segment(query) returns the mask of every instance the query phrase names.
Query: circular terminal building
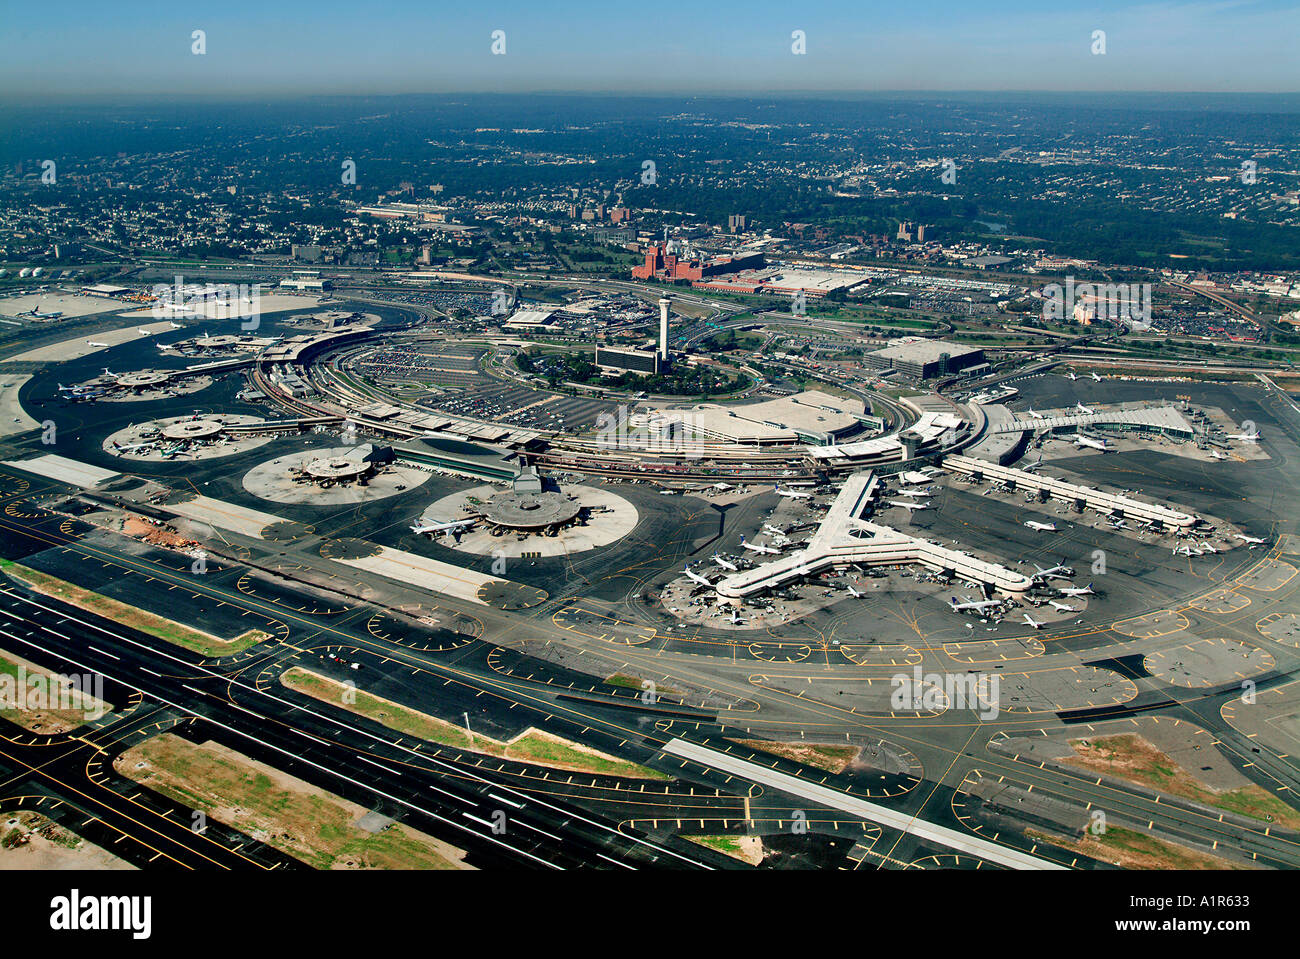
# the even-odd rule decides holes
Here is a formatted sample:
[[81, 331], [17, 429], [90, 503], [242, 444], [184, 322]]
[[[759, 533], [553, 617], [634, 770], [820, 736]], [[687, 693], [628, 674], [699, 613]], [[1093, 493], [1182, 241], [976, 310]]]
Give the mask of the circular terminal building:
[[318, 481], [347, 482], [356, 481], [370, 472], [373, 468], [371, 463], [343, 456], [318, 458], [306, 464], [304, 471], [311, 478]]
[[188, 344], [195, 348], [205, 350], [232, 350], [238, 347], [243, 343], [245, 338], [235, 335], [217, 335], [215, 336], [202, 336], [192, 339]]
[[225, 424], [220, 419], [211, 418], [207, 419], [188, 419], [164, 425], [159, 432], [164, 440], [188, 442], [212, 440], [222, 434], [225, 429]]
[[116, 378], [115, 385], [119, 388], [138, 391], [152, 389], [165, 384], [171, 379], [172, 373], [154, 370], [145, 370], [137, 372], [120, 374]]
[[494, 495], [482, 508], [482, 519], [498, 529], [522, 532], [540, 532], [560, 529], [576, 520], [583, 506], [578, 500], [558, 490], [545, 490], [535, 468], [527, 467], [514, 479], [511, 491]]
[[330, 450], [324, 455], [307, 460], [297, 471], [301, 479], [326, 487], [356, 483], [364, 485], [367, 479], [375, 474], [380, 466], [392, 462], [394, 458], [391, 447], [366, 444], [353, 448], [342, 448]]

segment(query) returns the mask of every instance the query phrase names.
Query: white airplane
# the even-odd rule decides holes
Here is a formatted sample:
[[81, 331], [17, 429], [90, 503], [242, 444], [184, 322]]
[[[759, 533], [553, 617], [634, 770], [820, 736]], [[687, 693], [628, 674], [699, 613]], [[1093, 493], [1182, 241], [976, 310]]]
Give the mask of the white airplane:
[[1216, 554], [1220, 551], [1214, 546], [1206, 541], [1201, 544], [1201, 549], [1203, 553], [1207, 552]]
[[1171, 555], [1198, 556], [1203, 553], [1200, 549], [1187, 545], [1180, 547], [1174, 547], [1171, 552]]
[[1092, 448], [1101, 451], [1111, 451], [1112, 449], [1105, 440], [1097, 439], [1082, 435], [1076, 435], [1074, 441], [1076, 446]]
[[1233, 434], [1227, 434], [1225, 438], [1250, 442], [1254, 442], [1260, 440], [1260, 435], [1257, 431], [1256, 432]]
[[785, 537], [785, 531], [770, 524], [762, 524], [762, 530], [771, 535]]
[[181, 329], [183, 328], [181, 324], [178, 324], [173, 321], [169, 321], [169, 324], [172, 329]]
[[898, 495], [914, 498], [919, 498], [931, 495], [931, 488], [928, 487], [924, 488], [907, 488], [898, 490]]
[[740, 625], [742, 622], [739, 617], [737, 610], [733, 608], [730, 613], [730, 621], [732, 625]]
[[713, 584], [705, 577], [691, 570], [689, 566], [685, 566], [684, 571], [688, 578], [699, 585], [711, 588]]
[[983, 610], [1002, 605], [999, 600], [973, 601], [958, 603], [956, 597], [950, 597], [950, 609], [955, 612], [959, 612], [967, 610]]
[[1057, 531], [1057, 526], [1053, 523], [1045, 523], [1031, 520], [1024, 523], [1026, 527], [1039, 531]]
[[1102, 378], [1094, 371], [1089, 373], [1091, 377], [1094, 381], [1101, 382]]
[[1026, 612], [1023, 616], [1024, 622], [1037, 630], [1042, 628], [1045, 625], [1035, 620]]
[[751, 551], [764, 554], [779, 555], [780, 550], [772, 547], [747, 542], [742, 535], [741, 542], [742, 547]]
[[1066, 375], [1069, 379], [1073, 381], [1078, 379], [1077, 375], [1072, 371], [1067, 371]]
[[138, 328], [137, 332], [143, 336], [150, 336], [154, 335], [152, 332], [144, 328]]
[[775, 491], [778, 495], [789, 498], [798, 499], [809, 499], [813, 494], [791, 489], [781, 489], [778, 484]]
[[1030, 407], [1027, 411], [1030, 416], [1036, 419], [1044, 419], [1044, 415], [1036, 411], [1031, 408]]
[[105, 348], [109, 346], [109, 344], [90, 340], [87, 340], [87, 345], [98, 348]]
[[1059, 594], [1063, 596], [1070, 597], [1095, 594], [1090, 583], [1083, 587], [1058, 587]]
[[452, 531], [473, 526], [478, 520], [472, 518], [444, 523], [434, 523], [430, 524], [418, 523], [409, 527], [414, 534], [433, 534]]
[[723, 558], [716, 554], [714, 554], [711, 558], [718, 566], [725, 569], [733, 572], [738, 571], [737, 565]]
[[1223, 453], [1216, 450], [1210, 450], [1209, 453], [1213, 459], [1218, 460], [1226, 460], [1227, 458], [1226, 454]]
[[1076, 402], [1076, 408], [1078, 412], [1088, 415], [1094, 414], [1095, 410], [1092, 408], [1084, 406], [1081, 402]]
[[1114, 529], [1121, 530], [1126, 530], [1131, 529], [1123, 519], [1111, 519], [1110, 524]]
[[1238, 534], [1234, 534], [1234, 538], [1248, 543], [1257, 545], [1264, 544], [1267, 542], [1266, 538], [1258, 537], [1254, 537], [1240, 533]]
[[115, 441], [112, 443], [114, 452], [121, 453], [127, 453], [137, 450], [150, 448], [154, 446], [154, 443], [145, 443], [126, 445], [121, 445]]
[[852, 597], [857, 598], [861, 598], [865, 596], [865, 593], [857, 589], [850, 583], [846, 583], [845, 587]]
[[1064, 579], [1068, 579], [1071, 574], [1067, 572], [1068, 566], [1060, 565], [1049, 568], [1039, 568], [1035, 563], [1036, 575], [1032, 578], [1053, 579], [1051, 578]]
[[929, 503], [917, 503], [905, 500], [887, 500], [888, 504], [894, 506], [902, 507], [911, 511], [928, 509]]
[[1053, 600], [1049, 600], [1049, 605], [1058, 610], [1064, 612], [1076, 612], [1079, 608]]

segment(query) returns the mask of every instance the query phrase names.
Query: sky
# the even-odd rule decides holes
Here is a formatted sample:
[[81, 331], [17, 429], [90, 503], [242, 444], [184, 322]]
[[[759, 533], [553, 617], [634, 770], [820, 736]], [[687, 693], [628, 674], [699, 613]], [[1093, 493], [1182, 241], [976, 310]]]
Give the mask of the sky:
[[[282, 0], [177, 3], [173, 0], [56, 0], [54, 4], [0, 0], [0, 97], [41, 98], [148, 95], [230, 98], [339, 94], [486, 92], [732, 93], [1003, 90], [1051, 91], [1300, 92], [1300, 4], [1265, 0], [1162, 0], [1148, 3], [994, 0], [965, 4], [955, 0], [775, 2], [771, 0], [536, 0], [499, 2]], [[492, 54], [494, 30], [504, 32], [504, 54]], [[794, 31], [801, 31], [805, 53], [795, 54]], [[204, 53], [193, 52], [198, 30], [203, 31]], [[1104, 31], [1104, 53], [1097, 53], [1096, 31]]]

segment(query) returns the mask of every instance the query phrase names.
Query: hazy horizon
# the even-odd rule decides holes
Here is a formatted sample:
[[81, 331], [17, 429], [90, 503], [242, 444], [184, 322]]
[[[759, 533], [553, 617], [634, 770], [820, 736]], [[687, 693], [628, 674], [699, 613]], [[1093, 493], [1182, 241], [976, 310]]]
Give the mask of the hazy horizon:
[[[644, 95], [844, 95], [888, 93], [1296, 93], [1300, 87], [1293, 47], [1300, 30], [1300, 6], [1266, 0], [1085, 4], [1071, 1], [1050, 10], [1024, 0], [1004, 0], [973, 11], [930, 0], [875, 9], [843, 0], [795, 9], [766, 0], [721, 0], [706, 7], [672, 1], [645, 8], [608, 8], [593, 0], [573, 0], [559, 8], [509, 1], [492, 10], [438, 9], [404, 0], [373, 9], [329, 0], [314, 4], [293, 0], [272, 7], [240, 0], [177, 11], [161, 3], [137, 0], [107, 7], [73, 0], [53, 19], [47, 9], [5, 2], [6, 33], [0, 39], [0, 86], [10, 98], [124, 97], [289, 98], [307, 95], [385, 95], [522, 93]], [[204, 53], [193, 53], [195, 30], [202, 30]], [[795, 31], [802, 31], [802, 54], [793, 53]], [[1104, 31], [1104, 54], [1099, 53], [1095, 31]]]

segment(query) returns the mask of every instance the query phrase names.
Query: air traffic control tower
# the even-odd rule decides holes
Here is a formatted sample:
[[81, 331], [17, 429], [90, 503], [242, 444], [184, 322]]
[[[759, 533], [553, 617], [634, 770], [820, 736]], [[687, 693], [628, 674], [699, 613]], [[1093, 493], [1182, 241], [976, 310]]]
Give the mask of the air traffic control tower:
[[669, 322], [671, 298], [662, 296], [658, 301], [660, 309], [660, 322], [659, 343], [660, 365], [665, 368], [668, 366], [670, 358], [669, 349]]

